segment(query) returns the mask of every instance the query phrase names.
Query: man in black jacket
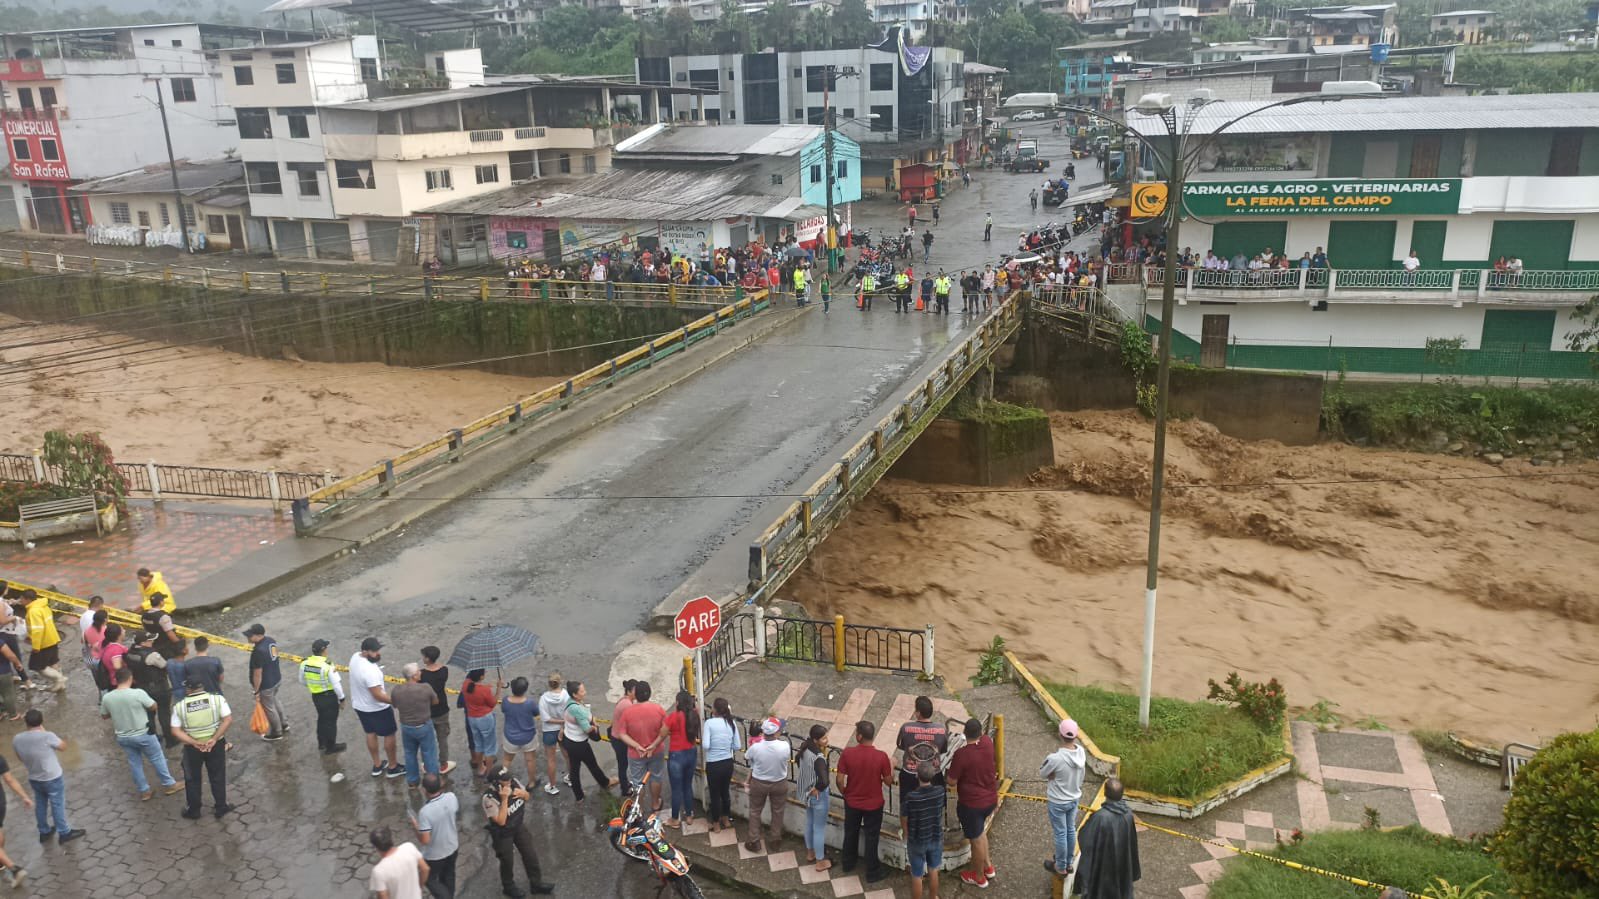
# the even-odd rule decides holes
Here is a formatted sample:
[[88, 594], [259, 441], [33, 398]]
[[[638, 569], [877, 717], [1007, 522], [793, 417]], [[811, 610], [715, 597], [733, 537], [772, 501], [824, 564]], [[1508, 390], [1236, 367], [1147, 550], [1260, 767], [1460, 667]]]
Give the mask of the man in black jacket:
[[1134, 816], [1123, 799], [1124, 789], [1119, 779], [1111, 778], [1104, 781], [1105, 800], [1100, 809], [1092, 814], [1082, 828], [1079, 835], [1080, 851], [1078, 871], [1073, 892], [1088, 899], [1133, 899], [1133, 885], [1141, 876]]

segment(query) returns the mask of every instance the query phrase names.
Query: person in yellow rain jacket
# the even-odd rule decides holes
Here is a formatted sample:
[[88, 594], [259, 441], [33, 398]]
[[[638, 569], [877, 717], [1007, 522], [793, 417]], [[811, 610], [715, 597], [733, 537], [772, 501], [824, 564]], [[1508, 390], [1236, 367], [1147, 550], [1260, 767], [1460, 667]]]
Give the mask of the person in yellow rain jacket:
[[25, 604], [25, 619], [32, 648], [28, 661], [28, 669], [39, 674], [52, 683], [50, 689], [56, 692], [64, 691], [67, 680], [59, 665], [60, 637], [55, 625], [54, 614], [45, 598], [39, 596], [33, 589], [23, 590], [22, 597]]
[[[147, 568], [141, 568], [136, 572], [142, 598], [140, 609], [146, 611], [157, 607], [169, 614], [176, 610], [175, 598], [160, 572], [152, 571]], [[153, 600], [158, 593], [163, 597], [159, 600]]]

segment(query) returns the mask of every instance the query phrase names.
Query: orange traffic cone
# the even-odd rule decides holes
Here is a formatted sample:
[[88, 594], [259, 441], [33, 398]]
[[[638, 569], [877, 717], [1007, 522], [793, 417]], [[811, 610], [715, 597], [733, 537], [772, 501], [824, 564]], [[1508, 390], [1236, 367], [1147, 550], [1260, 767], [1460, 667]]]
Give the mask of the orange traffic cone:
[[919, 296], [916, 301], [915, 308], [917, 312], [925, 311], [925, 307], [924, 300]]
[[865, 306], [865, 301], [864, 290], [857, 290], [857, 309], [864, 310]]

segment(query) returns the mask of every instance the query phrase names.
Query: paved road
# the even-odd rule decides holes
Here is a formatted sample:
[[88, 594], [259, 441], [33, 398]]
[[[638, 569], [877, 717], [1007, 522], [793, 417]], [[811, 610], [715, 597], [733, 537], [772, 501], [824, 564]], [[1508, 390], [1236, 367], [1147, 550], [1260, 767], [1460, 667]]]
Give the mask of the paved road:
[[[448, 649], [472, 625], [509, 620], [544, 636], [548, 651], [536, 664], [510, 672], [534, 677], [554, 668], [593, 684], [598, 713], [609, 714], [604, 688], [616, 650], [640, 641], [638, 629], [654, 606], [686, 581], [730, 589], [741, 581], [747, 534], [757, 532], [851, 442], [972, 323], [954, 316], [896, 315], [886, 307], [865, 315], [840, 302], [828, 316], [818, 307], [754, 346], [499, 483], [412, 525], [408, 531], [280, 590], [244, 611], [213, 615], [197, 625], [225, 634], [260, 619], [288, 650], [303, 652], [315, 637], [329, 638], [342, 662], [366, 634], [381, 635], [391, 674], [428, 642]], [[240, 895], [356, 895], [368, 861], [364, 831], [376, 822], [405, 827], [403, 782], [368, 778], [352, 715], [343, 724], [352, 751], [331, 761], [315, 754], [307, 698], [294, 686], [285, 687], [296, 730], [285, 744], [263, 745], [240, 726], [233, 799], [242, 812], [221, 829], [178, 820], [175, 797], [108, 816], [94, 787], [107, 784], [111, 806], [136, 805], [119, 755], [92, 711], [92, 693], [81, 672], [67, 699], [46, 701], [51, 722], [84, 746], [67, 760], [74, 810], [95, 832], [75, 847], [40, 850], [14, 805], [12, 844], [51, 895], [92, 895], [99, 865], [39, 861], [40, 854], [93, 854], [116, 870], [139, 869], [164, 893], [196, 892], [230, 877]], [[569, 796], [539, 798], [533, 818], [538, 844], [563, 895], [584, 889], [628, 898], [654, 892], [641, 872], [624, 867], [597, 831], [608, 816], [602, 796], [575, 807]], [[947, 200], [931, 264], [952, 270], [985, 262], [1014, 245], [998, 238], [1049, 216], [1029, 213], [1026, 196], [1035, 178], [988, 172]], [[463, 826], [465, 898], [495, 895], [498, 887], [475, 826]], [[221, 649], [235, 678], [229, 695], [243, 717], [249, 708], [242, 657]], [[868, 222], [898, 216], [897, 207], [881, 202], [861, 215]], [[981, 244], [982, 213], [993, 211], [996, 243]], [[153, 823], [140, 840], [119, 840], [115, 829]], [[350, 779], [330, 787], [327, 777], [340, 766]]]

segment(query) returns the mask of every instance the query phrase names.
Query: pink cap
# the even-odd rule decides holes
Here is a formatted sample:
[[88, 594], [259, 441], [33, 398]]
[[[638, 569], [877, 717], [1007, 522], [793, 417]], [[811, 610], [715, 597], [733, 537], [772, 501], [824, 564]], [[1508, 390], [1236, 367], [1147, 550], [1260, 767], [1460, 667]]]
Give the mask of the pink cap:
[[1079, 732], [1077, 723], [1072, 719], [1069, 718], [1062, 721], [1059, 726], [1059, 732], [1062, 738], [1069, 739], [1076, 739]]

